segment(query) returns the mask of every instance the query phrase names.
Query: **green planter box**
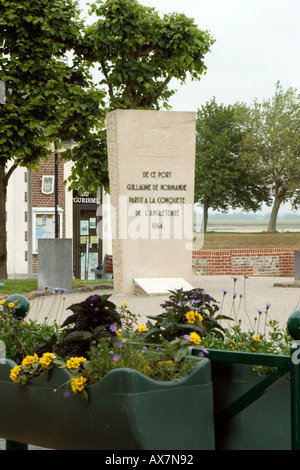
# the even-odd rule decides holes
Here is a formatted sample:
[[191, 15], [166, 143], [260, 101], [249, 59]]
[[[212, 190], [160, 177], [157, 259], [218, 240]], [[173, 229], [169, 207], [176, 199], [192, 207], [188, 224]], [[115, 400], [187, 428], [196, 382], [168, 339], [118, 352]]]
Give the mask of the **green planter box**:
[[[223, 424], [216, 423], [215, 429], [216, 445], [216, 450], [291, 450], [290, 378], [289, 373], [267, 389], [264, 394], [246, 408], [238, 413]], [[227, 406], [264, 379], [247, 365], [226, 363], [212, 363], [212, 370], [214, 389], [214, 398], [215, 414], [219, 413]]]
[[98, 384], [87, 387], [90, 399], [89, 403], [84, 402], [81, 398], [71, 392], [69, 399], [63, 396], [66, 387], [60, 387], [71, 377], [66, 370], [54, 369], [49, 382], [42, 376], [30, 381], [26, 386], [15, 384], [9, 378], [10, 370], [15, 364], [7, 359], [5, 366], [0, 364], [0, 437], [9, 440], [59, 450], [127, 450], [138, 449], [161, 450], [179, 450], [214, 449], [213, 397], [210, 361], [204, 358], [192, 372], [178, 381], [162, 382], [154, 381], [131, 369], [117, 369], [109, 373]]

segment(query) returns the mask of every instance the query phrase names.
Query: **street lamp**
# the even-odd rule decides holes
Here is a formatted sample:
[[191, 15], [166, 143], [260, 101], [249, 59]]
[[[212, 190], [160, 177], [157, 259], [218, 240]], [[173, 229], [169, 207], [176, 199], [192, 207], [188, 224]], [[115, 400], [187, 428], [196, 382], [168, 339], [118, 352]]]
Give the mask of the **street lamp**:
[[74, 144], [75, 146], [75, 142], [71, 140], [62, 142], [56, 140], [55, 144], [54, 173], [54, 181], [55, 203], [55, 238], [59, 238], [59, 232], [58, 211], [58, 145], [60, 145], [66, 150], [70, 149]]

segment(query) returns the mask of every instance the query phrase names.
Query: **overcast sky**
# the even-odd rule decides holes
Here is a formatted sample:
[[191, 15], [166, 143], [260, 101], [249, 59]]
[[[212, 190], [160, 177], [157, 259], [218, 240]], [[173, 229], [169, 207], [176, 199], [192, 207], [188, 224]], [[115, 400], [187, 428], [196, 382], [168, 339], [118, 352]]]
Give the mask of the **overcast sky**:
[[[207, 55], [205, 61], [207, 68], [207, 72], [200, 82], [190, 82], [183, 86], [173, 82], [178, 93], [169, 101], [174, 111], [195, 111], [216, 96], [217, 103], [226, 105], [238, 102], [244, 102], [250, 105], [256, 98], [260, 101], [271, 98], [274, 94], [276, 81], [280, 81], [284, 88], [292, 87], [300, 89], [300, 0], [138, 0], [141, 4], [155, 8], [158, 12], [165, 13], [180, 12], [193, 19], [200, 29], [208, 30], [216, 41]], [[80, 7], [86, 11], [89, 0], [80, 0]]]
[[[292, 87], [300, 90], [300, 0], [138, 0], [142, 5], [153, 7], [162, 14], [176, 12], [183, 13], [194, 20], [200, 29], [209, 31], [212, 36], [216, 41], [207, 55], [205, 61], [207, 71], [200, 82], [190, 82], [182, 86], [174, 82], [177, 92], [169, 102], [173, 111], [196, 111], [215, 96], [218, 104], [230, 105], [240, 101], [251, 105], [255, 99], [259, 101], [270, 98], [274, 95], [276, 82], [280, 81], [284, 88]], [[88, 11], [89, 0], [79, 0], [81, 9]], [[290, 204], [284, 204], [279, 212], [290, 210]], [[88, 18], [89, 23], [93, 20]]]

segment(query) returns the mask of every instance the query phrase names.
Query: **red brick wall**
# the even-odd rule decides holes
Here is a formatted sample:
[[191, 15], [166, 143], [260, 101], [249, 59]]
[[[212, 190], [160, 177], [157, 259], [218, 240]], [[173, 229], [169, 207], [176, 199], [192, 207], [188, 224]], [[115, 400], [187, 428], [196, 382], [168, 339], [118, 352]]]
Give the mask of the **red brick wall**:
[[[54, 192], [48, 195], [43, 194], [41, 190], [42, 186], [42, 181], [43, 175], [54, 175], [55, 171], [54, 155], [53, 153], [48, 157], [48, 161], [41, 161], [39, 166], [39, 170], [32, 173], [32, 207], [55, 207], [55, 196]], [[65, 187], [63, 183], [64, 177], [64, 165], [62, 161], [58, 166], [58, 205], [65, 213]], [[63, 222], [63, 238], [65, 235], [65, 228]]]
[[288, 248], [277, 248], [273, 249], [237, 249], [201, 250], [193, 251], [193, 271], [195, 275], [248, 275], [288, 277], [294, 277], [294, 253], [296, 249]]
[[[32, 171], [32, 207], [50, 207], [54, 208], [55, 204], [55, 193], [47, 195], [43, 194], [41, 190], [42, 188], [42, 183], [43, 175], [47, 176], [55, 174], [55, 160], [54, 153], [48, 156], [48, 161], [42, 161], [40, 162], [38, 171]], [[62, 233], [63, 239], [65, 236], [65, 187], [63, 183], [64, 179], [64, 165], [62, 161], [58, 166], [58, 207], [63, 210], [62, 223], [63, 221]], [[38, 255], [33, 253], [32, 260], [32, 269], [33, 273], [38, 273]], [[28, 255], [26, 251], [25, 256], [26, 261]]]

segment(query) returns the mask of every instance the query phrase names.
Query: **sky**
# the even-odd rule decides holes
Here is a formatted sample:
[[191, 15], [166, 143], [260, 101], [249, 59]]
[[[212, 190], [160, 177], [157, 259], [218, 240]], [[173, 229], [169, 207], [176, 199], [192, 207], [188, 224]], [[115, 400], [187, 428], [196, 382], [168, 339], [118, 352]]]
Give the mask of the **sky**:
[[[177, 12], [183, 13], [188, 17], [193, 18], [195, 23], [202, 30], [209, 31], [215, 42], [211, 48], [211, 52], [205, 56], [206, 73], [199, 81], [193, 82], [189, 81], [184, 85], [174, 81], [170, 83], [177, 92], [169, 101], [173, 111], [196, 111], [215, 97], [218, 104], [230, 105], [239, 102], [251, 105], [256, 99], [260, 102], [270, 99], [275, 94], [275, 84], [280, 81], [285, 90], [290, 87], [296, 88], [300, 91], [300, 0], [139, 0], [140, 4], [154, 8], [162, 14]], [[96, 16], [88, 17], [88, 4], [94, 2], [86, 0], [79, 0], [80, 6], [89, 23], [96, 21]], [[289, 203], [282, 205], [279, 213], [291, 210]], [[264, 207], [262, 212], [269, 212], [270, 208]]]
[[[162, 14], [177, 12], [182, 13], [193, 19], [200, 29], [209, 31], [215, 42], [205, 59], [207, 71], [200, 81], [194, 82], [188, 81], [184, 86], [173, 80], [172, 85], [177, 91], [169, 102], [173, 111], [196, 111], [215, 97], [218, 104], [227, 105], [242, 102], [251, 105], [256, 98], [259, 102], [269, 99], [274, 95], [276, 82], [280, 81], [284, 88], [292, 87], [300, 89], [300, 29], [299, 25], [300, 11], [300, 0], [139, 0], [140, 4], [154, 8]], [[86, 13], [90, 2], [86, 0], [79, 0], [80, 8]], [[86, 17], [88, 22], [92, 22], [93, 18]]]

